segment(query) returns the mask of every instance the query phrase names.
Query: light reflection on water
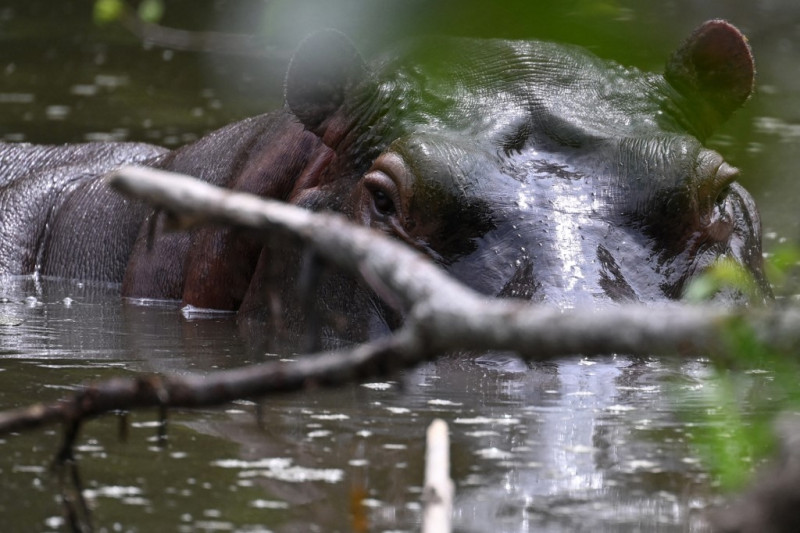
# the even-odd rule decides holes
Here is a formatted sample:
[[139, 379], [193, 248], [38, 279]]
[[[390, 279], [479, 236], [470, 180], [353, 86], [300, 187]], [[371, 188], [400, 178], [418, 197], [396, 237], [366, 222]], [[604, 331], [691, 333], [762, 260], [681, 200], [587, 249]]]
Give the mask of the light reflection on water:
[[[669, 362], [620, 357], [591, 360], [577, 358], [529, 367], [518, 363], [489, 367], [472, 358], [450, 357], [406, 373], [395, 381], [375, 382], [334, 391], [313, 391], [263, 400], [261, 423], [255, 421], [253, 402], [243, 401], [214, 410], [170, 413], [168, 448], [158, 448], [156, 415], [152, 412], [132, 413], [127, 443], [118, 442], [115, 417], [105, 417], [86, 424], [77, 451], [96, 526], [129, 528], [246, 530], [255, 525], [274, 531], [349, 531], [351, 498], [360, 500], [374, 530], [417, 530], [419, 522], [424, 430], [436, 416], [450, 422], [457, 531], [612, 531], [622, 529], [703, 530], [702, 512], [716, 497], [711, 480], [686, 442], [690, 426], [677, 415], [680, 410], [709, 409], [700, 391], [709, 378], [703, 361]], [[259, 359], [239, 344], [233, 319], [187, 320], [176, 306], [125, 305], [111, 288], [43, 280], [36, 284], [24, 279], [4, 282], [0, 314], [21, 318], [19, 326], [0, 326], [0, 379], [0, 407], [9, 408], [61, 397], [82, 382], [145, 371], [203, 372]], [[48, 429], [0, 441], [0, 513], [13, 529], [57, 528], [61, 511], [56, 499], [57, 482], [47, 469], [58, 444], [59, 430]], [[41, 305], [29, 306], [25, 299], [33, 294]], [[25, 513], [11, 512], [20, 504]]]

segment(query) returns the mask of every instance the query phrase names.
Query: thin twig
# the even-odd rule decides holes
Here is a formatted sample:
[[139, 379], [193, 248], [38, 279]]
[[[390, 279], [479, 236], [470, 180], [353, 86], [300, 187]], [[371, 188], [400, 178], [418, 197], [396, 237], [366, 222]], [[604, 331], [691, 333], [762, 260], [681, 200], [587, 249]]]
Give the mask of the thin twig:
[[[406, 342], [406, 336], [399, 335], [339, 352], [330, 352], [302, 358], [293, 363], [273, 362], [211, 373], [206, 376], [166, 376], [150, 375], [129, 379], [117, 378], [88, 385], [71, 397], [47, 405], [39, 404], [19, 409], [0, 412], [0, 435], [62, 422], [70, 424], [122, 409], [201, 407], [221, 405], [240, 398], [257, 398], [270, 394], [298, 391], [310, 386], [337, 386], [372, 376], [387, 375], [397, 370], [398, 364], [411, 358], [408, 353], [416, 349], [416, 344]], [[399, 356], [402, 351], [406, 357]]]
[[454, 484], [450, 476], [449, 431], [447, 423], [440, 419], [436, 419], [429, 425], [426, 436], [425, 479], [423, 494], [423, 510], [422, 533], [447, 533], [451, 531]]

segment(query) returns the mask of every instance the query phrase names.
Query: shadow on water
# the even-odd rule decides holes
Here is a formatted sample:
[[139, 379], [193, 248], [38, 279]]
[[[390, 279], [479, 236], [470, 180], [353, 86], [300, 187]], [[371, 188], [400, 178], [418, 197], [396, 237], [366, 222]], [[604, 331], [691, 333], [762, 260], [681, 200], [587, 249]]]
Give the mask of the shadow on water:
[[[84, 426], [77, 452], [96, 526], [110, 530], [351, 531], [351, 501], [363, 506], [373, 530], [411, 531], [419, 528], [424, 427], [436, 416], [449, 422], [452, 435], [453, 474], [457, 487], [455, 523], [458, 531], [704, 531], [703, 511], [718, 498], [718, 489], [687, 442], [694, 427], [678, 415], [713, 408], [703, 391], [712, 377], [704, 360], [668, 361], [619, 357], [589, 361], [578, 358], [529, 367], [509, 358], [447, 358], [399, 376], [396, 381], [272, 398], [263, 402], [261, 424], [255, 423], [255, 404], [244, 400], [218, 410], [170, 412], [168, 448], [156, 446], [156, 412], [133, 413], [127, 442], [119, 442], [115, 417], [103, 417]], [[87, 3], [14, 0], [0, 8], [0, 138], [11, 141], [74, 142], [93, 140], [141, 140], [172, 146], [192, 140], [221, 124], [279, 106], [285, 60], [221, 57], [144, 47], [117, 28], [96, 28]], [[730, 19], [748, 34], [758, 60], [760, 93], [712, 142], [736, 166], [763, 208], [768, 248], [783, 239], [800, 240], [795, 203], [800, 182], [794, 179], [800, 134], [799, 82], [796, 33], [800, 30], [800, 11], [793, 2], [694, 2], [686, 0], [659, 3], [645, 9], [628, 2], [573, 2], [564, 14], [550, 7], [527, 35], [519, 18], [498, 8], [495, 18], [516, 21], [507, 27], [485, 27], [465, 18], [453, 22], [464, 33], [543, 36], [592, 45], [599, 54], [657, 70], [667, 55], [701, 20], [720, 16]], [[6, 409], [60, 397], [87, 381], [146, 372], [200, 373], [278, 357], [250, 351], [240, 339], [233, 317], [185, 318], [173, 303], [121, 302], [116, 288], [49, 280], [2, 279], [0, 285], [0, 407]], [[7, 531], [64, 529], [55, 478], [47, 471], [61, 435], [58, 428], [0, 439], [0, 520]], [[215, 16], [227, 30], [253, 27], [258, 17], [243, 18], [230, 1], [203, 10], [194, 1], [169, 3], [168, 15], [194, 29], [213, 28]], [[373, 12], [366, 26], [338, 21], [360, 44], [380, 41], [381, 23]], [[277, 29], [264, 37], [284, 49], [297, 33]], [[768, 387], [769, 373], [748, 376], [750, 387]], [[589, 32], [570, 39], [570, 24]], [[292, 5], [285, 2], [242, 2], [251, 5]]]

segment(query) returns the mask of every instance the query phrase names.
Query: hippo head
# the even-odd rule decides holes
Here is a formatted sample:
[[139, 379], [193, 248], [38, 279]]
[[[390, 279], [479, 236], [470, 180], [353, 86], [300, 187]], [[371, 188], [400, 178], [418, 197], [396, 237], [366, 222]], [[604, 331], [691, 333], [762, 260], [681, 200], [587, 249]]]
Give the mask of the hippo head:
[[731, 258], [752, 273], [765, 297], [770, 293], [761, 268], [760, 221], [752, 198], [736, 181], [738, 171], [701, 143], [711, 131], [749, 98], [755, 69], [745, 37], [725, 21], [710, 21], [701, 26], [670, 59], [664, 75], [649, 74], [602, 60], [578, 48], [543, 42], [430, 38], [412, 41], [366, 67], [345, 38], [332, 32], [311, 37], [298, 52], [287, 77], [287, 107], [333, 151], [327, 168], [295, 190], [291, 201], [314, 210], [336, 210], [360, 223], [377, 229], [416, 248], [466, 284], [483, 293], [569, 307], [620, 302], [653, 302], [680, 299], [688, 281], [720, 258]]

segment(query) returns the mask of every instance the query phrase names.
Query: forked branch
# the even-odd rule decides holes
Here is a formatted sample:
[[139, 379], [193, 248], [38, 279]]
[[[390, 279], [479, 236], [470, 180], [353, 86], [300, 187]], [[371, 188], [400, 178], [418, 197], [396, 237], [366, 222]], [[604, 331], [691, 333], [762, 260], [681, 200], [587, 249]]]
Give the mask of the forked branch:
[[289, 363], [275, 362], [210, 373], [205, 376], [145, 376], [133, 379], [115, 379], [91, 385], [67, 399], [47, 405], [39, 405], [0, 413], [0, 434], [66, 421], [71, 423], [109, 412], [147, 407], [193, 407], [219, 405], [240, 398], [251, 398], [321, 386], [337, 386], [348, 382], [389, 375], [449, 351], [512, 350], [528, 361], [538, 361], [578, 354], [588, 357], [618, 353], [653, 355], [704, 355], [728, 364], [730, 327], [747, 328], [769, 349], [796, 354], [800, 343], [800, 311], [781, 309], [728, 310], [705, 306], [618, 306], [600, 311], [583, 309], [564, 310], [535, 306], [519, 300], [487, 298], [459, 283], [419, 253], [368, 228], [353, 225], [339, 215], [314, 213], [286, 204], [212, 186], [193, 178], [145, 168], [127, 167], [109, 177], [112, 186], [129, 195], [146, 200], [167, 213], [180, 226], [210, 223], [226, 224], [268, 232], [284, 232], [300, 238], [320, 256], [368, 283], [377, 281], [394, 295], [408, 313], [404, 326], [389, 337], [342, 350], [311, 355]]

